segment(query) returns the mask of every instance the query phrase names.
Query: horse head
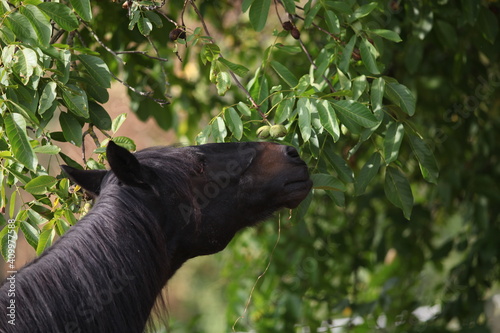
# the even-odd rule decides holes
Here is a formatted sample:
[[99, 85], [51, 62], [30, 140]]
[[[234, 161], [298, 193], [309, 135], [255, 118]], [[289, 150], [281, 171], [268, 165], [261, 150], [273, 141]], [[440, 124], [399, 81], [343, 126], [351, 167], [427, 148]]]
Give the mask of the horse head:
[[192, 257], [214, 253], [224, 249], [237, 231], [245, 227], [254, 225], [280, 208], [295, 208], [308, 194], [312, 186], [306, 165], [300, 158], [296, 148], [272, 143], [225, 143], [175, 148], [169, 147], [145, 149], [134, 154], [110, 141], [106, 153], [111, 170], [79, 170], [66, 166], [62, 166], [72, 180], [97, 197], [97, 202], [108, 193], [119, 191], [130, 193], [142, 200], [152, 216], [161, 223], [169, 252], [177, 266]]

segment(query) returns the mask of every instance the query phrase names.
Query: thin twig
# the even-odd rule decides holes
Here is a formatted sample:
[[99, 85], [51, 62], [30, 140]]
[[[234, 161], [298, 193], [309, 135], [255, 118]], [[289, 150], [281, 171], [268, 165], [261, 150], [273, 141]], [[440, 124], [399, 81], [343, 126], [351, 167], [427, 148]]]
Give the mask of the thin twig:
[[177, 26], [177, 22], [172, 19], [165, 14], [165, 13], [158, 9], [155, 9], [155, 12], [161, 15], [170, 22], [176, 26]]
[[147, 54], [147, 51], [135, 51], [131, 50], [129, 51], [115, 51], [116, 54], [140, 54], [152, 59], [164, 62], [168, 62], [169, 60], [166, 58], [152, 56]]
[[257, 278], [252, 287], [248, 298], [244, 309], [242, 314], [237, 318], [233, 324], [232, 328], [232, 332], [236, 332], [235, 328], [239, 320], [244, 318], [244, 317], [247, 312], [251, 302], [253, 295], [255, 289], [260, 279], [266, 274], [269, 269], [271, 265], [274, 254], [276, 249], [279, 244], [281, 236], [281, 215], [279, 215], [278, 218], [278, 235], [276, 241], [270, 254], [268, 262], [264, 270]]
[[[152, 92], [142, 92], [131, 86], [119, 78], [111, 72], [110, 73], [113, 77], [113, 78], [119, 82], [130, 90], [142, 96], [150, 99], [162, 106], [170, 104], [170, 101], [164, 99], [154, 98], [150, 96], [154, 93]], [[165, 97], [170, 98], [171, 96], [165, 94]]]
[[124, 65], [125, 63], [118, 55], [117, 53], [104, 44], [90, 26], [89, 26], [82, 20], [80, 20], [89, 31], [90, 33], [94, 38], [104, 49], [110, 53]]
[[[306, 48], [304, 44], [300, 38], [298, 39], [302, 49], [303, 50], [312, 66], [317, 70], [318, 68], [315, 63], [310, 54]], [[322, 77], [328, 85], [332, 93], [336, 91], [335, 89], [328, 78], [323, 74], [322, 73]]]
[[65, 33], [65, 30], [59, 29], [61, 30], [58, 30], [54, 36], [53, 35], [50, 41], [50, 44], [52, 44], [56, 43], [59, 38]]
[[[252, 105], [259, 113], [259, 114], [264, 120], [267, 119], [267, 115], [263, 112], [262, 111], [259, 105], [253, 98], [249, 92], [241, 83], [234, 72], [232, 70], [228, 69], [228, 71], [235, 83], [245, 94], [250, 101]], [[193, 0], [186, 0], [186, 2], [189, 1], [193, 7], [201, 22], [206, 35], [210, 38], [210, 42], [213, 43], [213, 39], [209, 31], [201, 14]], [[222, 54], [218, 54], [220, 58], [223, 58]]]

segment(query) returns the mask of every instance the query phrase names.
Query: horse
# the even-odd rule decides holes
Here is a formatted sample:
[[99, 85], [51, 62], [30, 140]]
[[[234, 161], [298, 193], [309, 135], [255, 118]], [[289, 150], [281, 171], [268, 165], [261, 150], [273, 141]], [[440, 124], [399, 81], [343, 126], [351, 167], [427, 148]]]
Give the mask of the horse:
[[281, 208], [295, 208], [308, 195], [312, 186], [307, 167], [294, 147], [265, 142], [229, 143], [216, 143], [185, 147], [152, 147], [133, 153], [111, 141], [105, 148], [110, 170], [83, 170], [65, 166], [60, 166], [71, 180], [96, 199], [93, 208], [46, 251], [32, 262], [8, 277], [0, 289], [0, 305], [3, 310], [0, 321], [0, 332], [83, 332], [142, 332], [148, 325], [148, 318], [163, 287], [176, 271], [190, 258], [222, 251], [238, 231], [256, 224]]

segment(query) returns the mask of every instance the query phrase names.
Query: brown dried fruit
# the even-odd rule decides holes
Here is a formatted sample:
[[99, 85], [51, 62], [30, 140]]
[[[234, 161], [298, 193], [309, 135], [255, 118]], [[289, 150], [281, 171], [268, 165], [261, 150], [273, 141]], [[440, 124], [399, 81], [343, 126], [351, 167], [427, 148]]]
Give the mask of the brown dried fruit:
[[300, 32], [297, 28], [293, 28], [291, 31], [291, 33], [292, 37], [298, 40], [299, 38], [300, 40]]
[[356, 62], [357, 61], [361, 60], [360, 50], [357, 48], [355, 48], [352, 53], [352, 60], [353, 58]]
[[177, 29], [172, 30], [169, 35], [169, 39], [172, 41], [174, 41], [178, 39], [184, 39], [186, 38], [186, 34], [185, 31], [179, 28], [175, 28]]
[[122, 8], [124, 9], [128, 9], [129, 8], [129, 4], [128, 1], [126, 1], [122, 4]]
[[283, 22], [282, 26], [284, 30], [289, 31], [293, 29], [294, 28], [293, 24], [289, 21], [284, 21], [286, 22]]

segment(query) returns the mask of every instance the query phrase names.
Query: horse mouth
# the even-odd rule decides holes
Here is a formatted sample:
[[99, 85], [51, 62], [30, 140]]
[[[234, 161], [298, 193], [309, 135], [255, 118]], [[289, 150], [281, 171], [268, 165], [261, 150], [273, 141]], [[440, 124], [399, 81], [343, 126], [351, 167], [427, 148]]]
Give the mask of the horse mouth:
[[286, 193], [286, 201], [284, 206], [291, 209], [296, 208], [307, 196], [311, 190], [313, 184], [308, 175], [307, 178], [304, 178], [296, 180], [290, 181], [284, 184], [284, 188]]

